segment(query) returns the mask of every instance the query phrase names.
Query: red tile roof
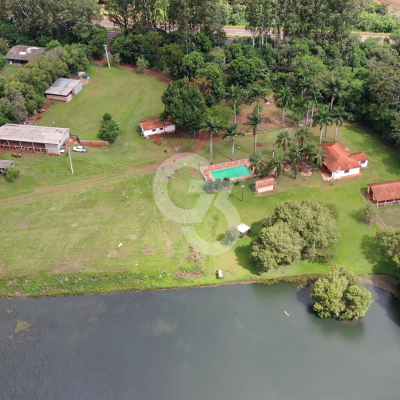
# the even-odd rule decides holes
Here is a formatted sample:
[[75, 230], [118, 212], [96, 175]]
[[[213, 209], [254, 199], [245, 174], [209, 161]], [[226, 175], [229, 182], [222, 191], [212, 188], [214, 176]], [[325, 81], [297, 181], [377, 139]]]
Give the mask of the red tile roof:
[[259, 180], [256, 180], [255, 183], [258, 188], [274, 185], [276, 184], [276, 182], [274, 178], [270, 177]]
[[391, 181], [381, 182], [370, 184], [368, 185], [375, 196], [375, 199], [380, 202], [385, 200], [387, 201], [396, 199], [400, 199], [400, 180], [395, 180]]
[[[160, 122], [158, 118], [153, 118], [155, 119], [151, 119], [139, 122], [144, 130], [150, 130], [158, 128], [163, 128], [164, 126], [164, 124]], [[165, 123], [165, 127], [174, 125], [175, 124], [170, 121], [166, 121]]]
[[362, 162], [370, 159], [369, 158], [364, 152], [357, 152], [355, 153], [351, 153], [350, 152], [349, 157], [357, 161]]
[[[328, 143], [318, 145], [325, 150], [327, 156], [325, 160], [324, 164], [331, 172], [335, 172], [339, 170], [346, 170], [360, 167], [360, 163], [355, 159], [352, 156], [340, 142], [332, 142]], [[356, 154], [356, 158], [358, 158], [357, 154], [362, 154], [360, 153], [352, 153]], [[360, 161], [365, 161], [365, 158], [362, 160]]]

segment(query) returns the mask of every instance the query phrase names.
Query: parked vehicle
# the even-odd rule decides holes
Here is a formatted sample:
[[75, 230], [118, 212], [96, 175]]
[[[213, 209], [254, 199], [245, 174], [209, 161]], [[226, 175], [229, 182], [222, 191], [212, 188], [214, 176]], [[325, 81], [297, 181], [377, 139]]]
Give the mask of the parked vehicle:
[[60, 154], [64, 154], [65, 152], [64, 148], [63, 150], [62, 148], [60, 151]]
[[74, 148], [73, 146], [73, 151], [80, 152], [86, 152], [89, 150], [85, 147], [81, 146], [75, 146]]

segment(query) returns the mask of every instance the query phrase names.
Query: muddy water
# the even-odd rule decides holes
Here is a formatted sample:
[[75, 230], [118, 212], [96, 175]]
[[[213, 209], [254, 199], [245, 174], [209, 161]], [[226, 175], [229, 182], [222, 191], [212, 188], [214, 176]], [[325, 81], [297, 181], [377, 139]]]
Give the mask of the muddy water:
[[388, 292], [368, 286], [373, 293], [375, 301], [364, 320], [352, 323], [344, 323], [329, 319], [321, 320], [312, 313], [308, 294], [291, 284], [282, 283], [274, 286], [242, 285], [214, 288], [142, 293], [121, 293], [102, 296], [96, 295], [43, 299], [22, 298], [14, 300], [0, 299], [0, 399], [109, 400], [207, 400], [216, 399], [239, 400], [250, 399], [296, 400], [311, 399], [392, 400], [400, 398], [400, 301]]

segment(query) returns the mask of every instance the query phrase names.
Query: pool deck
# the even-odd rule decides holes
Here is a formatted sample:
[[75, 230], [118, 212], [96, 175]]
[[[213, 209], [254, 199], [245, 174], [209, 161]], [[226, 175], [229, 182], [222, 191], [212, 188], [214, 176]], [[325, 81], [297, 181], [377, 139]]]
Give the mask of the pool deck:
[[[215, 180], [211, 173], [212, 171], [225, 169], [235, 167], [235, 166], [246, 165], [249, 169], [251, 171], [250, 161], [247, 157], [246, 159], [236, 160], [238, 161], [232, 161], [224, 163], [200, 167], [200, 171], [206, 181], [213, 181]], [[252, 175], [248, 175], [229, 179], [232, 181], [244, 180], [245, 179], [255, 177], [255, 174], [250, 174]]]

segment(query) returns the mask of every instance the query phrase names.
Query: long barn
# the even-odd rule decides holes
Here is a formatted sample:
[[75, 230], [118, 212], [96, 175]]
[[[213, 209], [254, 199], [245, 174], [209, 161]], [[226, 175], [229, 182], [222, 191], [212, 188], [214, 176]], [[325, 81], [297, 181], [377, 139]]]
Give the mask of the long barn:
[[6, 124], [0, 127], [0, 149], [54, 154], [60, 154], [60, 152], [65, 146], [69, 138], [70, 129], [68, 128], [46, 127], [29, 125]]

